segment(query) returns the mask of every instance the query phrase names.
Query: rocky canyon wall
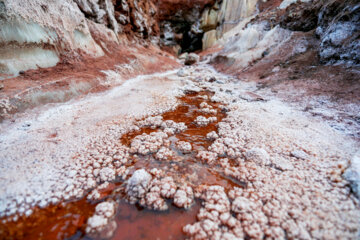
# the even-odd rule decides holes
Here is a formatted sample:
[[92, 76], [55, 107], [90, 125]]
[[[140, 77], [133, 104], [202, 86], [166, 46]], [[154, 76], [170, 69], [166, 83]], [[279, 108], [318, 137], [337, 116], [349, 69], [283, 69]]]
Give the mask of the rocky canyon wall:
[[144, 42], [160, 45], [172, 53], [190, 52], [207, 48], [213, 45], [218, 38], [242, 19], [254, 14], [257, 10], [257, 0], [243, 0], [239, 1], [229, 0], [148, 0], [144, 1], [136, 0], [73, 0], [55, 1], [37, 0], [31, 1], [9, 0], [0, 0], [0, 78], [10, 78], [30, 69], [46, 68], [54, 66], [60, 62], [71, 62], [84, 56], [96, 58], [105, 55], [115, 45], [127, 44], [131, 42]]
[[243, 35], [243, 31], [247, 24], [255, 21], [259, 22], [263, 20], [269, 30], [278, 25], [282, 28], [294, 31], [310, 31], [316, 29], [316, 35], [320, 40], [319, 55], [323, 63], [329, 62], [334, 63], [340, 60], [358, 63], [359, 35], [359, 5], [354, 1], [317, 1], [303, 0], [298, 3], [292, 0], [274, 0], [270, 1], [262, 0], [146, 0], [69, 0], [59, 1], [35, 0], [31, 1], [9, 0], [0, 0], [0, 78], [10, 78], [30, 69], [47, 68], [62, 62], [72, 62], [85, 56], [94, 58], [103, 56], [112, 51], [114, 46], [127, 46], [134, 43], [153, 44], [162, 48], [173, 54], [207, 49], [217, 44], [223, 44], [225, 36]]

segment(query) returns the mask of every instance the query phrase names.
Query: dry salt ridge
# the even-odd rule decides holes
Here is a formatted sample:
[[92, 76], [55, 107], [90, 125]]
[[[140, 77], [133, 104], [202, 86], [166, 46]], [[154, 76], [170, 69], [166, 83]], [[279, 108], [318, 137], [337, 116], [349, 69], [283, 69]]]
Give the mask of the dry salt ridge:
[[[32, 110], [32, 115], [1, 124], [0, 183], [3, 187], [0, 191], [0, 215], [2, 223], [1, 231], [17, 239], [14, 229], [27, 232], [31, 225], [27, 224], [28, 219], [41, 223], [41, 215], [52, 209], [80, 205], [87, 206], [87, 216], [75, 230], [64, 227], [69, 234], [62, 237], [77, 237], [121, 239], [119, 233], [123, 226], [119, 216], [127, 209], [131, 212], [140, 209], [152, 217], [166, 213], [176, 221], [177, 213], [192, 215], [185, 221], [179, 220], [180, 233], [175, 238], [207, 239], [359, 239], [360, 211], [355, 180], [352, 189], [348, 180], [343, 177], [344, 172], [350, 179], [356, 175], [356, 165], [359, 161], [358, 142], [331, 127], [326, 121], [322, 121], [277, 98], [268, 89], [258, 89], [255, 83], [244, 82], [218, 72], [205, 62], [198, 64], [158, 74], [140, 76], [129, 80], [107, 92], [94, 94], [62, 104], [55, 104]], [[262, 98], [252, 98], [247, 92], [254, 92]]]

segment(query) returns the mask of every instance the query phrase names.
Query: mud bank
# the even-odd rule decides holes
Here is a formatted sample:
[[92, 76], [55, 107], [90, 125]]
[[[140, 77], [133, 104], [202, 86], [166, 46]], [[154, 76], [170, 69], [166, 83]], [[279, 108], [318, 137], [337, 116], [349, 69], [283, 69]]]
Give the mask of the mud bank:
[[[19, 148], [11, 143], [1, 151], [7, 163], [1, 177], [3, 185], [14, 185], [1, 194], [3, 222], [2, 233], [9, 233], [21, 225], [31, 237], [41, 232], [31, 232], [30, 220], [41, 226], [42, 214], [64, 206], [70, 220], [63, 221], [64, 231], [53, 230], [63, 236], [119, 237], [128, 210], [137, 216], [131, 226], [143, 225], [143, 235], [163, 238], [175, 236], [197, 239], [238, 238], [268, 239], [303, 238], [345, 238], [352, 239], [358, 237], [360, 212], [358, 201], [353, 195], [347, 181], [342, 178], [342, 174], [359, 146], [358, 142], [333, 130], [329, 125], [290, 106], [272, 95], [270, 90], [262, 90], [261, 96], [256, 93], [257, 87], [255, 83], [240, 81], [219, 73], [207, 65], [192, 66], [181, 70], [130, 81], [108, 93], [87, 98], [47, 110], [38, 116], [46, 116], [49, 111], [58, 112], [63, 118], [52, 117], [44, 118], [53, 124], [48, 129], [38, 128], [36, 124], [20, 128], [21, 124], [13, 124], [4, 136], [19, 141], [25, 131], [28, 140], [35, 139], [40, 142], [49, 135], [53, 137], [60, 154], [48, 147], [41, 153], [37, 153], [21, 144], [25, 157], [19, 155]], [[165, 234], [159, 223], [155, 236], [145, 220], [147, 216], [156, 216], [162, 223], [166, 218], [174, 219], [183, 214], [187, 215], [173, 228]], [[44, 160], [37, 163], [44, 171], [46, 178], [36, 179], [40, 169], [31, 164], [42, 156]], [[68, 117], [73, 123], [61, 128], [57, 134], [51, 134], [55, 127], [61, 125], [54, 120], [68, 122]], [[86, 214], [79, 210], [71, 210], [74, 205], [90, 206]], [[54, 216], [62, 216], [63, 210], [55, 210]], [[74, 137], [60, 131], [71, 129]], [[23, 176], [22, 186], [18, 182], [19, 172]], [[138, 212], [140, 207], [153, 211]], [[135, 205], [124, 205], [124, 201]], [[21, 159], [24, 163], [16, 165]], [[156, 81], [162, 84], [152, 84]], [[68, 222], [75, 221], [75, 225]]]

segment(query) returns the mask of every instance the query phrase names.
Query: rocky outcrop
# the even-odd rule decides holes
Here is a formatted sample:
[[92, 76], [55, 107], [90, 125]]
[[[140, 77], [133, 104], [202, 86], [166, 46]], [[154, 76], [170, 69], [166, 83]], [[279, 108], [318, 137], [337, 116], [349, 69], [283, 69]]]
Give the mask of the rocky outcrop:
[[334, 63], [339, 62], [353, 64], [360, 64], [360, 43], [359, 39], [360, 33], [360, 4], [356, 1], [337, 1], [339, 0], [325, 1], [318, 0], [310, 3], [298, 3], [290, 5], [281, 4], [280, 7], [283, 5], [287, 7], [286, 11], [281, 17], [280, 26], [295, 31], [302, 31], [306, 32], [316, 29], [316, 35], [320, 40], [319, 54], [321, 62], [326, 63]]
[[16, 75], [21, 71], [25, 71], [31, 69], [50, 67], [55, 65], [59, 62], [62, 55], [74, 55], [82, 53], [96, 57], [101, 56], [104, 54], [101, 48], [96, 44], [91, 35], [84, 16], [76, 5], [72, 0], [56, 1], [49, 2], [44, 0], [25, 1], [15, 0], [2, 0], [0, 4], [0, 74], [4, 76], [11, 76]]
[[321, 43], [319, 52], [320, 58], [323, 63], [335, 63], [337, 62], [360, 65], [360, 3], [354, 0], [352, 1], [330, 1], [322, 6], [318, 18], [318, 26], [316, 29], [316, 33], [319, 38]]
[[157, 19], [157, 7], [153, 1], [147, 1], [131, 0], [127, 1], [93, 0], [70, 0], [50, 2], [43, 0], [37, 0], [29, 2], [2, 0], [0, 6], [0, 78], [15, 76], [20, 72], [32, 69], [51, 67], [62, 61], [69, 61], [83, 56], [98, 57], [103, 56], [113, 44], [118, 45], [122, 33], [131, 38], [149, 39], [157, 41], [159, 30]]
[[203, 43], [202, 49], [206, 49], [214, 45], [217, 40], [226, 32], [233, 28], [242, 20], [256, 13], [257, 9], [257, 4], [258, 0], [241, 0], [237, 1], [227, 0], [218, 1], [211, 7], [205, 9], [202, 15], [201, 22], [201, 28], [204, 32]]

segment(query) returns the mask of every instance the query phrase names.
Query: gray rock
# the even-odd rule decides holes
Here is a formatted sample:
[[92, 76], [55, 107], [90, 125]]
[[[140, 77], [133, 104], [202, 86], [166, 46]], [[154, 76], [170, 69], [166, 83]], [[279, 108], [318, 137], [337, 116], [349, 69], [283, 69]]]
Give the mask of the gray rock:
[[343, 176], [346, 180], [350, 182], [350, 187], [351, 185], [352, 190], [357, 197], [360, 198], [360, 151], [358, 151], [352, 159], [350, 167], [345, 171]]
[[301, 150], [295, 150], [293, 151], [289, 154], [293, 157], [300, 159], [305, 160], [309, 158], [309, 155], [303, 151]]
[[185, 65], [192, 65], [198, 62], [200, 58], [199, 57], [198, 55], [194, 53], [190, 53], [190, 55], [189, 53], [185, 60]]
[[184, 69], [180, 69], [177, 73], [177, 76], [181, 77], [185, 77], [187, 75]]

